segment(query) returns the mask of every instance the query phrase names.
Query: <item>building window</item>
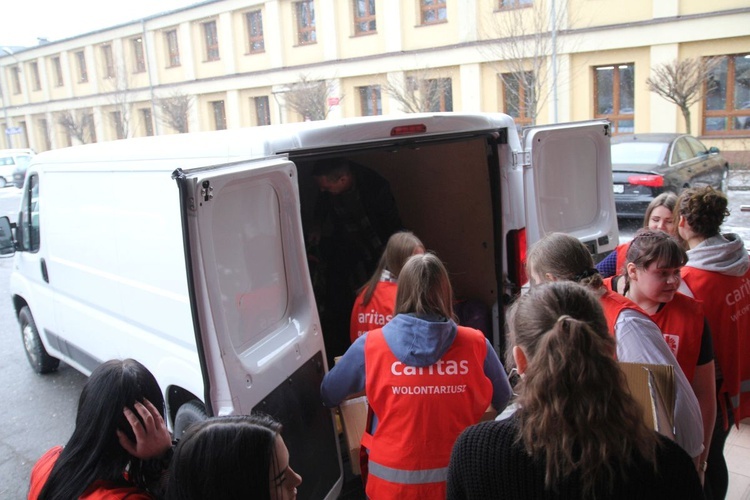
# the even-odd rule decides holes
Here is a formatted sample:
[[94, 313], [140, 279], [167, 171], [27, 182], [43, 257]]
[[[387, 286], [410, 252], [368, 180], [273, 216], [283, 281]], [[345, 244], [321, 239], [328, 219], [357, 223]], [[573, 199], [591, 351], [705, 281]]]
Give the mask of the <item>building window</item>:
[[111, 118], [113, 127], [115, 131], [116, 139], [125, 139], [125, 129], [121, 111], [115, 111], [110, 113]]
[[56, 87], [60, 87], [64, 85], [63, 74], [60, 58], [61, 57], [57, 56], [52, 58], [52, 63]]
[[453, 111], [452, 102], [452, 82], [450, 78], [441, 78], [437, 79], [427, 79], [422, 82], [422, 92], [427, 105], [426, 111], [433, 112], [448, 112]]
[[376, 32], [376, 23], [375, 0], [353, 0], [354, 6], [354, 30], [356, 35]]
[[30, 63], [31, 72], [32, 76], [32, 80], [33, 90], [37, 91], [41, 89], [41, 82], [38, 64], [35, 60], [35, 62]]
[[424, 25], [446, 22], [447, 18], [446, 5], [446, 0], [420, 0], [421, 8], [421, 24]]
[[10, 68], [12, 78], [13, 86], [13, 90], [14, 94], [21, 94], [21, 88], [20, 69], [17, 65]]
[[133, 53], [134, 65], [134, 73], [141, 73], [146, 71], [145, 57], [144, 52], [143, 39], [140, 37], [131, 39], [131, 44]]
[[499, 0], [498, 9], [505, 9], [527, 7], [531, 7], [533, 4], [533, 0]]
[[140, 109], [141, 114], [141, 118], [143, 122], [146, 136], [154, 136], [154, 131], [153, 122], [151, 109], [147, 108]]
[[104, 78], [114, 78], [115, 74], [114, 63], [112, 49], [111, 45], [101, 45], [101, 49], [103, 64], [103, 72]]
[[44, 142], [44, 150], [48, 150], [52, 149], [50, 131], [47, 120], [42, 118], [37, 121], [38, 136], [41, 137]]
[[178, 40], [177, 34], [177, 30], [170, 30], [165, 32], [165, 36], [167, 48], [168, 63], [168, 67], [175, 67], [180, 66], [180, 58]]
[[270, 116], [269, 100], [267, 96], [262, 96], [260, 97], [255, 97], [254, 102], [256, 117], [256, 125], [260, 126], [267, 125], [271, 125]]
[[262, 19], [262, 12], [258, 10], [256, 11], [249, 12], [245, 14], [248, 37], [248, 41], [249, 53], [261, 52], [264, 51], [264, 43]]
[[219, 101], [214, 101], [209, 104], [211, 104], [214, 121], [214, 126], [215, 130], [226, 130], [226, 120], [224, 100]]
[[710, 74], [705, 84], [705, 90], [703, 128], [703, 135], [750, 135], [750, 54], [741, 54], [722, 57], [718, 65]]
[[202, 23], [204, 37], [204, 41], [206, 52], [206, 61], [216, 61], [220, 59], [219, 52], [219, 46], [216, 22], [213, 21]]
[[314, 9], [314, 0], [303, 0], [295, 3], [296, 20], [297, 30], [297, 39], [298, 45], [311, 44], [316, 42], [315, 16]]
[[359, 87], [360, 103], [361, 116], [367, 116], [382, 115], [381, 91], [380, 86], [376, 85], [376, 86]]
[[595, 102], [595, 117], [608, 119], [612, 124], [614, 134], [621, 133], [634, 133], [634, 64], [621, 64], [594, 68], [595, 76], [594, 98]]
[[513, 117], [517, 126], [533, 125], [534, 87], [533, 72], [522, 72], [520, 73], [506, 73], [501, 75], [500, 81], [502, 90], [503, 112]]
[[97, 139], [96, 130], [93, 113], [88, 114], [84, 115], [83, 120], [84, 126], [88, 131], [89, 143], [96, 143]]
[[79, 83], [83, 83], [88, 82], [88, 76], [85, 55], [84, 51], [79, 51], [75, 53], [76, 61], [77, 59], [78, 71], [78, 77]]

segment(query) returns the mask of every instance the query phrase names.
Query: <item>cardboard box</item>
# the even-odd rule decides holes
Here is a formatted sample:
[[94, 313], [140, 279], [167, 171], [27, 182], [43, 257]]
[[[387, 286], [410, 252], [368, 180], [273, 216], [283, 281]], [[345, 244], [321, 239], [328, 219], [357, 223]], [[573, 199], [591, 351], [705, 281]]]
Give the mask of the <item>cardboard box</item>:
[[643, 417], [647, 426], [674, 440], [674, 426], [675, 390], [674, 368], [670, 365], [660, 365], [619, 362], [620, 366], [625, 374], [631, 395], [643, 406]]
[[366, 396], [361, 396], [355, 398], [344, 400], [339, 406], [345, 440], [349, 453], [352, 471], [354, 475], [360, 475], [360, 441], [366, 425], [368, 410], [368, 405]]

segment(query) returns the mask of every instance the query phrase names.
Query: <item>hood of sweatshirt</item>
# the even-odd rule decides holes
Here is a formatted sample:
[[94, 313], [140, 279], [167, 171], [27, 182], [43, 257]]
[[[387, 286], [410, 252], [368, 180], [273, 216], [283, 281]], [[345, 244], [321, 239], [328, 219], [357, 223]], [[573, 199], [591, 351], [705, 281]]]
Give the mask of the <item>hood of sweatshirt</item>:
[[395, 356], [406, 365], [418, 367], [429, 366], [439, 361], [454, 341], [457, 331], [457, 326], [454, 321], [443, 318], [427, 318], [406, 314], [399, 314], [382, 328], [383, 334], [387, 344]]
[[742, 240], [737, 234], [729, 233], [708, 238], [692, 249], [687, 251], [688, 259], [687, 266], [703, 270], [711, 271], [731, 276], [743, 276], [750, 267], [750, 258]]

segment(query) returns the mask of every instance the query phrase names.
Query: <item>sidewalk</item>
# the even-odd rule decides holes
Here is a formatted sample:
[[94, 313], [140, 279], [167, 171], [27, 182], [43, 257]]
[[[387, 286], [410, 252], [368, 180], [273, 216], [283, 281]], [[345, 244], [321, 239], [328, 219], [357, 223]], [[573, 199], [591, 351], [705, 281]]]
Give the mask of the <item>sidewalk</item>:
[[729, 488], [727, 496], [727, 500], [750, 500], [750, 419], [746, 419], [740, 425], [739, 429], [733, 428], [726, 442], [724, 452], [729, 471]]

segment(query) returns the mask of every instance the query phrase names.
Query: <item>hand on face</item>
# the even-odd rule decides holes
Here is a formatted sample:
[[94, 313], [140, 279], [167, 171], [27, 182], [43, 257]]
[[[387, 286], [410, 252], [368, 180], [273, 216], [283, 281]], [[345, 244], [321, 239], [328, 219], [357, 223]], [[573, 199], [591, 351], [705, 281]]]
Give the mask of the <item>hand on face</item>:
[[160, 457], [171, 447], [172, 440], [162, 415], [150, 401], [144, 399], [144, 403], [136, 402], [134, 407], [140, 416], [140, 420], [129, 408], [125, 407], [123, 412], [131, 427], [135, 436], [135, 442], [131, 441], [125, 433], [118, 429], [117, 434], [121, 446], [134, 457], [144, 460]]

